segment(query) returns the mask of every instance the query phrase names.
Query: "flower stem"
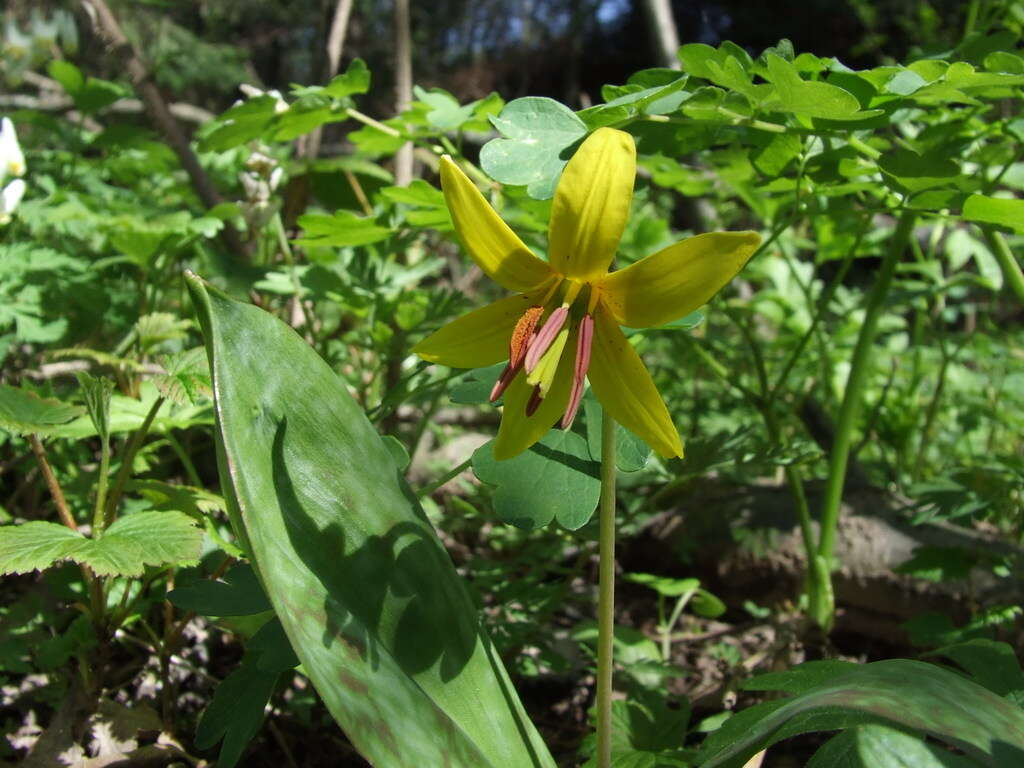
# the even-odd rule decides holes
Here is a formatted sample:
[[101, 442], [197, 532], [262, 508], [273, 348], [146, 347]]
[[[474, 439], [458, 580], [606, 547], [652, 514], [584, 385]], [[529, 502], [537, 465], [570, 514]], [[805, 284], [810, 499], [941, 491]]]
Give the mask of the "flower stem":
[[608, 413], [602, 409], [602, 450], [600, 474], [601, 490], [599, 513], [599, 582], [597, 680], [596, 709], [597, 733], [597, 768], [611, 768], [611, 734], [614, 621], [615, 533], [616, 438], [616, 423]]
[[[819, 568], [830, 568], [834, 549], [841, 502], [854, 431], [869, 378], [871, 360], [879, 319], [882, 314], [896, 268], [912, 234], [915, 217], [913, 212], [905, 211], [899, 220], [867, 301], [866, 310], [851, 362], [831, 453], [829, 470], [820, 519], [821, 531], [818, 547]], [[812, 605], [812, 616], [818, 624], [828, 632], [834, 619], [834, 606], [829, 596], [815, 609]]]

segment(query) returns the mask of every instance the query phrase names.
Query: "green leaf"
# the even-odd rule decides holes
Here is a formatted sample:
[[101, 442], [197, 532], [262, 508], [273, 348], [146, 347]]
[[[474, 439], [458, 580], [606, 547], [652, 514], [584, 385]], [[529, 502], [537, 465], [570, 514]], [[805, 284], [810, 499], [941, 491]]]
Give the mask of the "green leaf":
[[[651, 449], [644, 441], [625, 428], [620, 424], [616, 424], [616, 468], [623, 472], [635, 472], [645, 467], [651, 455]], [[597, 463], [602, 459], [602, 408], [589, 389], [583, 400], [584, 421], [590, 457]]]
[[[1019, 765], [1024, 757], [1024, 711], [980, 686], [954, 673], [936, 666], [910, 660], [896, 659], [864, 665], [836, 679], [809, 690], [775, 708], [764, 708], [765, 716], [752, 723], [746, 722], [741, 733], [720, 731], [702, 747], [704, 768], [737, 764], [778, 739], [790, 721], [815, 714], [846, 713], [884, 719], [898, 725], [923, 732], [960, 749], [982, 765], [1003, 768]], [[835, 729], [836, 723], [824, 724], [811, 719], [802, 730]]]
[[49, 434], [58, 426], [66, 424], [82, 414], [85, 409], [51, 398], [43, 398], [35, 393], [0, 383], [0, 428], [21, 435], [33, 433]]
[[352, 60], [345, 72], [335, 76], [323, 90], [325, 94], [336, 99], [342, 99], [354, 95], [368, 93], [371, 83], [371, 74], [364, 61], [360, 57]]
[[485, 144], [480, 155], [481, 166], [486, 173], [501, 183], [513, 185], [527, 185], [527, 194], [536, 199], [547, 199], [553, 196], [557, 181], [571, 154], [570, 149], [587, 135], [587, 125], [567, 107], [552, 99], [540, 97], [525, 97], [509, 102], [492, 122], [505, 138], [494, 139]]
[[837, 660], [823, 660], [803, 663], [788, 670], [760, 674], [744, 682], [741, 686], [744, 690], [783, 692], [793, 694], [801, 694], [834, 680], [857, 669], [857, 665], [852, 662]]
[[282, 673], [260, 669], [255, 657], [245, 659], [244, 663], [221, 682], [198, 725], [195, 738], [196, 746], [201, 749], [209, 749], [224, 739], [216, 764], [224, 768], [232, 768], [238, 763], [246, 746], [259, 729], [263, 720], [265, 707], [271, 696]]
[[906, 149], [897, 149], [882, 156], [878, 161], [879, 168], [896, 183], [901, 190], [916, 192], [935, 187], [944, 186], [952, 183], [960, 177], [960, 166], [943, 151], [935, 150], [925, 154], [919, 154]]
[[72, 557], [76, 562], [87, 565], [99, 576], [141, 576], [144, 571], [144, 550], [138, 541], [127, 540], [116, 537], [102, 536], [97, 539], [87, 539], [82, 547]]
[[[190, 565], [198, 562], [201, 551], [203, 532], [188, 515], [177, 511], [145, 511], [123, 516], [106, 529], [99, 541], [109, 546], [114, 539], [114, 545], [123, 545], [127, 549], [137, 547], [141, 554], [141, 563], [153, 566], [161, 566], [169, 564]], [[138, 573], [143, 571], [140, 565]]]
[[812, 117], [834, 120], [844, 120], [854, 116], [863, 117], [876, 115], [877, 111], [858, 114], [860, 107], [858, 100], [854, 95], [843, 89], [827, 83], [803, 80], [793, 65], [774, 54], [768, 54], [766, 58], [769, 80], [774, 84], [778, 102], [777, 107], [782, 110]]
[[56, 562], [72, 558], [90, 543], [83, 535], [63, 525], [44, 521], [32, 521], [18, 525], [0, 526], [0, 574], [14, 574], [46, 569]]
[[452, 131], [459, 128], [472, 117], [475, 109], [475, 102], [462, 106], [450, 93], [439, 88], [433, 88], [428, 91], [418, 86], [414, 86], [414, 92], [417, 99], [431, 107], [426, 116], [429, 125], [440, 131]]
[[243, 616], [259, 614], [273, 609], [252, 567], [245, 563], [236, 565], [220, 580], [203, 579], [175, 589], [168, 593], [167, 599], [183, 610], [189, 610], [205, 616]]
[[180, 405], [188, 403], [195, 404], [203, 395], [208, 396], [212, 394], [209, 370], [205, 351], [201, 346], [175, 354], [163, 357], [159, 360], [167, 373], [154, 377], [154, 382], [162, 396]]
[[912, 557], [895, 568], [896, 572], [932, 581], [949, 581], [967, 578], [977, 561], [976, 557], [962, 549], [941, 547], [924, 547], [915, 548]]
[[980, 223], [987, 223], [1009, 228], [1019, 234], [1024, 234], [1024, 200], [996, 198], [973, 193], [967, 199], [963, 207], [963, 215], [965, 219]]
[[492, 440], [477, 449], [472, 456], [472, 467], [477, 477], [483, 482], [496, 486], [493, 499], [495, 512], [501, 521], [528, 530], [540, 528], [555, 520], [568, 530], [576, 530], [588, 522], [593, 514], [600, 496], [599, 465], [592, 460], [586, 441], [572, 431], [550, 430], [538, 443], [517, 456], [501, 461], [494, 459]]
[[49, 75], [61, 85], [67, 93], [73, 97], [77, 93], [84, 87], [85, 82], [85, 78], [80, 69], [72, 63], [65, 60], [51, 60], [47, 67]]
[[51, 77], [58, 81], [75, 103], [76, 107], [87, 113], [93, 113], [129, 94], [124, 88], [116, 83], [91, 77], [86, 78], [78, 67], [65, 60], [55, 60], [50, 62], [47, 69]]
[[[372, 125], [366, 125], [361, 128], [348, 134], [348, 139], [353, 142], [361, 154], [373, 157], [394, 154], [408, 139], [401, 134], [395, 135]], [[402, 127], [398, 119], [393, 118], [382, 123], [401, 132]]]
[[78, 373], [77, 378], [82, 389], [87, 411], [99, 437], [104, 444], [109, 443], [110, 403], [114, 383], [105, 377], [96, 378], [87, 373]]
[[318, 214], [309, 214], [299, 217], [298, 222], [304, 231], [304, 236], [294, 241], [301, 246], [356, 246], [370, 244], [388, 239], [393, 232], [390, 228], [377, 225], [373, 219], [360, 217], [350, 211], [340, 210], [333, 216]]
[[978, 768], [984, 764], [953, 754], [946, 750], [931, 744], [927, 744], [920, 738], [888, 726], [876, 724], [868, 724], [855, 729], [857, 754], [864, 768]]
[[700, 583], [699, 579], [693, 578], [679, 579], [654, 575], [646, 573], [630, 573], [625, 576], [626, 580], [646, 586], [654, 590], [664, 597], [678, 597], [688, 592], [695, 592]]
[[969, 673], [980, 684], [1000, 696], [1019, 696], [1024, 690], [1024, 675], [1013, 648], [1008, 644], [980, 638], [976, 638], [965, 642], [946, 646], [933, 651], [927, 655], [944, 657], [952, 660]]
[[717, 618], [726, 612], [727, 606], [718, 597], [704, 589], [698, 589], [691, 602], [691, 607], [694, 613], [705, 618]]
[[211, 128], [199, 141], [199, 149], [203, 152], [215, 152], [224, 151], [254, 139], [262, 138], [264, 132], [271, 124], [277, 113], [278, 99], [267, 94], [247, 99], [224, 112], [216, 121], [210, 124]]
[[454, 228], [442, 192], [422, 179], [416, 179], [405, 187], [384, 187], [380, 191], [385, 198], [393, 202], [413, 206], [411, 210], [405, 212], [406, 219], [415, 226], [432, 228], [447, 232]]
[[804, 768], [872, 768], [863, 765], [857, 752], [857, 744], [856, 740], [858, 728], [854, 727], [841, 732], [818, 749]]
[[449, 398], [453, 403], [462, 404], [480, 405], [488, 403], [495, 384], [506, 366], [506, 363], [500, 363], [495, 365], [484, 368], [470, 370], [451, 386], [449, 393]]
[[404, 473], [408, 468], [411, 461], [411, 457], [408, 451], [400, 440], [392, 435], [382, 435], [381, 439], [387, 449], [391, 455], [395, 465], [399, 471]]
[[555, 766], [523, 710], [450, 560], [379, 437], [335, 373], [291, 328], [259, 308], [234, 302], [190, 275], [189, 284], [208, 346], [215, 389], [222, 481], [273, 606], [302, 664], [332, 715], [369, 762], [396, 768], [448, 765], [457, 768]]
[[135, 328], [140, 346], [144, 352], [148, 352], [151, 348], [165, 341], [175, 340], [185, 338], [188, 330], [193, 326], [190, 320], [180, 318], [173, 314], [164, 312], [157, 312], [141, 316], [135, 324]]
[[[155, 382], [145, 381], [140, 388], [140, 400], [115, 393], [111, 399], [110, 414], [110, 433], [116, 434], [134, 430], [141, 426], [160, 394]], [[199, 424], [210, 424], [213, 420], [209, 402], [194, 406], [173, 407], [168, 403], [163, 404], [152, 423], [151, 429], [155, 434], [169, 429], [182, 429]], [[54, 436], [73, 438], [83, 438], [97, 434], [89, 416], [81, 416], [75, 420], [52, 427], [49, 431]]]

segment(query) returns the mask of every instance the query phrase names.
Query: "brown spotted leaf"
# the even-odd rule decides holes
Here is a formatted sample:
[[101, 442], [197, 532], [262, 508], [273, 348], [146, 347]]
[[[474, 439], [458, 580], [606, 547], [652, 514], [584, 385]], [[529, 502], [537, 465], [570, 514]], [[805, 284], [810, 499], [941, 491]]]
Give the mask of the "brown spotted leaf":
[[481, 624], [470, 597], [386, 447], [338, 377], [292, 329], [256, 307], [231, 300], [190, 275], [189, 285], [208, 347], [221, 449], [221, 475], [229, 508], [250, 548], [260, 578], [296, 653], [332, 715], [359, 750], [372, 764], [394, 768], [554, 768], [554, 762], [527, 717]]

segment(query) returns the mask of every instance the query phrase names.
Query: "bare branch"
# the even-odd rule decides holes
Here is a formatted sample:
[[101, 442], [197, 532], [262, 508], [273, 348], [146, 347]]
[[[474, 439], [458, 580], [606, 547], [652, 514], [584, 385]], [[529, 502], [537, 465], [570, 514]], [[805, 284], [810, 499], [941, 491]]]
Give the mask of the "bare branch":
[[[123, 59], [130, 79], [141, 97], [149, 116], [175, 152], [191, 180], [192, 184], [204, 205], [210, 208], [222, 202], [222, 198], [189, 146], [188, 140], [175, 120], [140, 55], [125, 35], [105, 0], [81, 0], [89, 16], [95, 20], [97, 31], [110, 45], [114, 53]], [[228, 246], [239, 255], [246, 256], [246, 250], [237, 231], [226, 221], [221, 235]]]

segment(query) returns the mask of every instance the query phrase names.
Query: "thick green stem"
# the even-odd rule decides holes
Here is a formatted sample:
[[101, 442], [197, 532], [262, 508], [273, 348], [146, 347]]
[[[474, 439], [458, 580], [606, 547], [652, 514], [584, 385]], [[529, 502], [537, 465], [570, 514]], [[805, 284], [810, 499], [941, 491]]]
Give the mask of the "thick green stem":
[[[869, 378], [871, 359], [878, 325], [897, 265], [906, 247], [913, 228], [915, 217], [912, 212], [904, 212], [899, 220], [869, 297], [863, 322], [852, 358], [831, 452], [829, 470], [823, 502], [818, 555], [826, 563], [830, 565], [834, 550], [840, 508], [846, 473], [856, 423], [863, 400], [864, 389]], [[826, 628], [831, 625], [834, 611], [830, 605], [825, 616], [814, 616], [819, 624]]]
[[597, 732], [597, 768], [611, 768], [612, 690], [614, 627], [615, 526], [616, 444], [616, 422], [607, 412], [603, 410], [602, 425], [602, 452], [600, 473], [601, 489], [599, 512], [599, 587], [596, 712]]
[[1002, 234], [989, 226], [983, 226], [982, 231], [987, 244], [993, 253], [1001, 269], [1006, 283], [1020, 301], [1024, 304], [1024, 275], [1019, 264], [1010, 250]]

